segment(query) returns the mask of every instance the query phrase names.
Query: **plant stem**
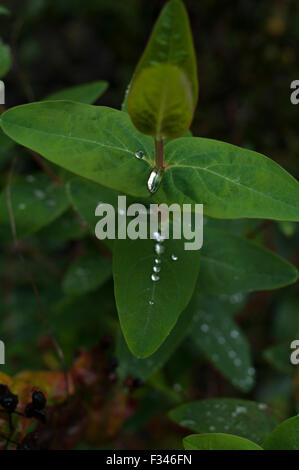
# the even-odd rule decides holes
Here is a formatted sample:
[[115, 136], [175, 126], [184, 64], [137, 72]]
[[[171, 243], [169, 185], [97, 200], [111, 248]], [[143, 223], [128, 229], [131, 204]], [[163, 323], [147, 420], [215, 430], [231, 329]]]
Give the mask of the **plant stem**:
[[164, 144], [163, 140], [155, 140], [155, 167], [159, 169], [163, 169], [164, 167], [163, 157], [164, 155]]

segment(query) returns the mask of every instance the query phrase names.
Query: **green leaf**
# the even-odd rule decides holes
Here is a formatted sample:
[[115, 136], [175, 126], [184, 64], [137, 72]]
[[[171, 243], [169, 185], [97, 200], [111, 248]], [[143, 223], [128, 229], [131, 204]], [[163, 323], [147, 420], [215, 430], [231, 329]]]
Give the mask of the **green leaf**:
[[[202, 296], [198, 292], [195, 296], [196, 308], [195, 306], [196, 314], [195, 318], [196, 322], [192, 330], [192, 336], [195, 347], [209, 359], [233, 385], [243, 391], [247, 391], [251, 389], [254, 384], [254, 374], [249, 347], [247, 340], [231, 316], [226, 314], [222, 307], [222, 303], [215, 297]], [[198, 291], [200, 288], [200, 284], [198, 284]]]
[[82, 103], [91, 104], [95, 103], [104, 93], [108, 87], [108, 82], [104, 81], [97, 81], [81, 85], [68, 88], [62, 90], [47, 96], [44, 100], [50, 101], [57, 100], [67, 100], [74, 101]]
[[88, 252], [72, 263], [67, 272], [63, 281], [63, 289], [66, 294], [71, 295], [81, 295], [95, 290], [106, 282], [112, 275], [112, 266], [111, 259], [103, 257], [100, 253], [95, 250], [89, 250]]
[[299, 450], [299, 416], [295, 416], [285, 421], [275, 428], [266, 438], [263, 444], [263, 448], [267, 450]]
[[192, 305], [188, 305], [187, 309], [181, 314], [176, 324], [168, 337], [159, 349], [152, 355], [148, 358], [143, 359], [139, 359], [131, 353], [126, 344], [123, 335], [119, 336], [117, 347], [117, 357], [119, 362], [118, 373], [119, 377], [123, 379], [130, 375], [138, 378], [145, 382], [166, 363], [185, 337], [192, 326], [192, 320], [194, 313]]
[[185, 450], [264, 450], [260, 446], [249, 440], [236, 436], [225, 434], [204, 434], [196, 435], [196, 434], [185, 437], [183, 441]]
[[219, 141], [194, 137], [192, 138], [182, 138], [173, 140], [165, 146], [165, 158], [166, 170], [160, 187], [155, 196], [155, 200], [180, 203], [202, 203], [204, 207], [204, 214], [215, 218], [266, 218], [281, 220], [299, 221], [299, 183], [275, 162], [258, 153]]
[[11, 54], [9, 46], [5, 45], [0, 38], [0, 78], [4, 77], [8, 72], [11, 66]]
[[[11, 201], [16, 225], [17, 237], [22, 238], [32, 234], [49, 224], [65, 212], [69, 205], [64, 187], [55, 185], [46, 175], [38, 173], [37, 174], [20, 177], [11, 185]], [[7, 194], [5, 188], [0, 195], [0, 239], [3, 241], [11, 241], [12, 237], [9, 213], [7, 203]]]
[[87, 224], [74, 210], [70, 209], [61, 216], [49, 225], [39, 231], [39, 239], [43, 239], [45, 238], [54, 242], [55, 243], [59, 243], [62, 241], [75, 240], [82, 239], [87, 233]]
[[199, 277], [199, 283], [201, 292], [211, 294], [234, 294], [240, 292], [246, 292], [275, 289], [294, 283], [298, 278], [298, 273], [295, 267], [276, 254], [260, 246], [241, 237], [222, 231], [210, 229], [204, 229], [204, 242], [201, 252], [201, 258], [202, 262]]
[[[127, 239], [125, 240], [116, 240], [114, 244], [114, 256], [113, 267], [115, 287], [115, 296], [122, 329], [128, 345], [133, 354], [142, 358], [146, 357], [154, 353], [164, 341], [176, 323], [180, 314], [188, 304], [193, 293], [199, 269], [199, 252], [184, 251], [184, 240], [165, 240], [163, 244], [164, 252], [161, 256], [161, 270], [158, 274], [158, 281], [152, 280], [153, 270], [157, 256], [155, 252], [155, 241], [150, 239], [144, 240], [140, 239], [134, 240]], [[177, 260], [172, 260], [172, 255], [176, 256]]]
[[[78, 175], [99, 183], [112, 189], [139, 197], [148, 197], [147, 181], [150, 173], [154, 155], [153, 140], [149, 137], [141, 135], [134, 127], [126, 113], [109, 108], [64, 101], [48, 101], [20, 106], [12, 108], [1, 115], [1, 125], [4, 132], [17, 142], [34, 150], [52, 162]], [[137, 159], [134, 154], [140, 150], [145, 154], [145, 159]]]
[[257, 443], [262, 443], [265, 438], [280, 422], [279, 418], [264, 404], [246, 400], [231, 398], [212, 398], [188, 403], [180, 406], [170, 412], [169, 416], [175, 422], [184, 427], [200, 433], [206, 433], [210, 432], [234, 434], [251, 440]]
[[[292, 339], [289, 340], [282, 343], [277, 344], [268, 348], [263, 352], [263, 356], [266, 361], [276, 370], [284, 374], [287, 374], [293, 376], [294, 372], [294, 367], [290, 361], [290, 357], [292, 350], [291, 351], [290, 346]], [[298, 330], [294, 330], [294, 332], [298, 332]], [[296, 338], [296, 334], [292, 336]]]
[[145, 51], [137, 67], [132, 80], [127, 100], [127, 108], [134, 124], [141, 132], [151, 135], [158, 139], [178, 137], [188, 129], [192, 120], [198, 96], [197, 70], [195, 52], [187, 12], [181, 0], [171, 0], [164, 8], [155, 26]]
[[[71, 202], [84, 220], [88, 223], [90, 230], [94, 235], [96, 224], [99, 220], [99, 218], [95, 216], [95, 210], [100, 202], [110, 204], [117, 210], [118, 199], [119, 193], [89, 181], [82, 178], [73, 178], [67, 185], [67, 192]], [[114, 240], [109, 240], [107, 239], [102, 241], [104, 243], [112, 250]], [[127, 205], [135, 201], [128, 197], [127, 200]]]

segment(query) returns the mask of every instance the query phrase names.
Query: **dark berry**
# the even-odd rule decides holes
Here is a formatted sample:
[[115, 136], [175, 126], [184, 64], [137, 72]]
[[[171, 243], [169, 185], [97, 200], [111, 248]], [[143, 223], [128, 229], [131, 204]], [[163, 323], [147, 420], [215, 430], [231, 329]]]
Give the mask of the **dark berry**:
[[26, 405], [25, 412], [25, 416], [28, 418], [34, 418], [40, 421], [45, 424], [46, 422], [46, 414], [44, 410], [39, 410], [35, 408], [34, 409], [33, 403], [29, 403]]
[[47, 401], [45, 395], [40, 391], [34, 391], [32, 395], [32, 403], [33, 407], [37, 410], [43, 410], [46, 406]]
[[18, 396], [12, 393], [7, 389], [7, 392], [3, 395], [1, 396], [0, 401], [0, 405], [7, 411], [11, 413], [12, 412], [14, 412], [18, 404]]

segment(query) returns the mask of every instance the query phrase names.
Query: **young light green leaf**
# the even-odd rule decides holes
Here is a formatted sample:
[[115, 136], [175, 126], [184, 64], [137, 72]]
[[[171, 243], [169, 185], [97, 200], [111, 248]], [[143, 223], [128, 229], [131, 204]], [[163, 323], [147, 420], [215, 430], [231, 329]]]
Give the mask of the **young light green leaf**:
[[260, 446], [249, 440], [241, 437], [227, 434], [200, 434], [196, 435], [191, 435], [184, 438], [183, 442], [185, 450], [264, 450]]
[[275, 289], [294, 283], [298, 278], [298, 273], [295, 267], [273, 252], [243, 238], [227, 232], [210, 229], [205, 229], [204, 234], [204, 242], [201, 252], [201, 258], [202, 262], [199, 277], [199, 283], [201, 292], [211, 294], [235, 294], [241, 292], [246, 292]]
[[168, 337], [159, 349], [152, 355], [148, 358], [143, 359], [139, 359], [131, 353], [124, 339], [123, 335], [119, 336], [117, 347], [117, 356], [119, 363], [118, 372], [119, 378], [125, 378], [131, 375], [140, 379], [145, 382], [167, 362], [173, 353], [180, 344], [192, 326], [192, 319], [194, 315], [194, 311], [192, 307], [192, 301], [180, 316], [176, 324]]
[[[66, 196], [64, 187], [55, 185], [46, 175], [39, 173], [18, 178], [16, 182], [11, 185], [11, 201], [15, 220], [17, 235], [20, 239], [36, 232], [59, 217], [69, 206], [69, 202]], [[0, 195], [0, 239], [5, 241], [12, 240], [10, 218], [7, 203], [7, 194], [5, 188]]]
[[187, 12], [181, 0], [171, 0], [165, 6], [155, 26], [148, 44], [134, 74], [127, 99], [127, 108], [134, 124], [141, 132], [151, 135], [158, 139], [179, 137], [188, 129], [192, 120], [198, 96], [197, 67], [192, 37]]
[[[125, 240], [116, 240], [114, 244], [114, 256], [113, 267], [115, 287], [115, 296], [122, 330], [131, 352], [138, 357], [144, 358], [154, 353], [162, 344], [175, 325], [179, 316], [189, 302], [194, 289], [199, 269], [199, 252], [184, 251], [184, 240], [165, 240], [162, 245], [150, 239], [141, 239], [133, 240], [127, 239]], [[160, 250], [164, 252], [157, 255]], [[157, 245], [161, 247], [158, 251]]]
[[[114, 109], [66, 101], [48, 101], [20, 106], [12, 108], [1, 115], [1, 126], [5, 133], [17, 142], [34, 150], [52, 162], [74, 173], [113, 189], [139, 197], [148, 197], [147, 181], [152, 167], [154, 151], [152, 139], [139, 133], [134, 127], [127, 114]], [[136, 158], [136, 152], [142, 152], [144, 159]]]
[[0, 38], [0, 78], [4, 77], [8, 72], [11, 66], [11, 54], [9, 46], [5, 45]]
[[231, 398], [213, 398], [187, 403], [180, 406], [171, 411], [169, 415], [172, 420], [182, 426], [196, 432], [205, 433], [209, 432], [235, 434], [261, 444], [267, 435], [278, 425], [280, 421], [277, 415], [272, 412], [265, 404], [246, 400]]
[[295, 416], [286, 420], [274, 429], [266, 438], [263, 444], [263, 448], [267, 450], [299, 450], [299, 416]]
[[112, 275], [112, 264], [111, 259], [103, 257], [100, 253], [94, 250], [90, 250], [84, 255], [74, 261], [68, 270], [63, 281], [63, 289], [66, 295], [81, 295], [95, 290], [106, 282]]
[[165, 148], [165, 158], [166, 170], [160, 187], [154, 198], [160, 201], [187, 203], [203, 203], [205, 215], [218, 218], [266, 218], [281, 220], [299, 221], [299, 183], [288, 173], [272, 160], [258, 153], [219, 141], [200, 138], [181, 138], [170, 141]]
[[100, 97], [104, 94], [108, 87], [108, 82], [104, 81], [97, 81], [81, 85], [68, 88], [62, 90], [47, 96], [44, 100], [50, 101], [59, 100], [68, 100], [82, 103], [91, 104], [95, 103]]
[[[251, 389], [254, 384], [254, 370], [252, 364], [249, 346], [246, 338], [232, 318], [223, 311], [221, 302], [214, 297], [203, 296], [198, 293], [195, 294], [196, 310], [195, 318], [196, 322], [192, 330], [192, 337], [195, 347], [207, 357], [222, 373], [235, 386], [243, 391], [247, 391]], [[200, 284], [198, 284], [198, 291], [200, 288]]]

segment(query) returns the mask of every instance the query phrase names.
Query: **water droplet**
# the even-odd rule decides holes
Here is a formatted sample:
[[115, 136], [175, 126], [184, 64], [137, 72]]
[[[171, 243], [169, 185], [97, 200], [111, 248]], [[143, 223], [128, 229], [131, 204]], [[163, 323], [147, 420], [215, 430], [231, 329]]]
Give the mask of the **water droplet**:
[[251, 367], [251, 368], [248, 369], [248, 375], [250, 376], [254, 376], [255, 374], [255, 369]]
[[154, 301], [150, 300], [149, 303], [149, 305], [154, 305]]
[[246, 413], [247, 411], [247, 409], [243, 406], [237, 406], [235, 412], [236, 410], [237, 415], [238, 414]]
[[242, 363], [240, 359], [238, 358], [237, 357], [234, 361], [234, 365], [237, 367], [241, 366]]
[[159, 258], [155, 258], [154, 263], [155, 261], [156, 266], [157, 265], [161, 264], [161, 259]]
[[26, 204], [22, 203], [20, 203], [18, 207], [20, 211], [21, 210], [25, 210], [26, 206]]
[[230, 334], [231, 337], [235, 339], [236, 338], [239, 336], [239, 332], [236, 330], [232, 330]]
[[160, 243], [164, 242], [164, 238], [161, 233], [157, 232], [154, 232], [153, 234], [153, 238], [159, 243]]
[[37, 189], [34, 191], [34, 195], [39, 199], [44, 199], [45, 197], [45, 193], [41, 190]]
[[236, 356], [236, 355], [235, 351], [231, 350], [228, 352], [228, 356], [231, 358], [235, 358]]
[[161, 269], [159, 266], [155, 266], [154, 265], [153, 270], [155, 273], [159, 273]]
[[141, 150], [140, 150], [135, 153], [135, 157], [139, 159], [144, 159], [145, 157], [145, 155], [143, 151]]
[[178, 260], [178, 256], [174, 254], [173, 255], [172, 253], [171, 258], [173, 261], [177, 261]]
[[260, 410], [264, 410], [267, 409], [267, 405], [263, 403], [260, 403], [258, 406], [258, 407]]
[[195, 421], [191, 420], [189, 420], [185, 419], [187, 420], [182, 420], [180, 423], [181, 426], [184, 427], [191, 427], [191, 428], [196, 424]]
[[152, 274], [151, 276], [151, 280], [155, 282], [158, 281], [159, 281], [160, 277], [156, 274]]
[[35, 181], [35, 177], [32, 175], [28, 175], [26, 178], [26, 180], [30, 183], [34, 182]]
[[201, 327], [201, 330], [205, 333], [209, 331], [209, 326], [207, 324], [203, 324]]
[[163, 246], [161, 244], [157, 243], [156, 245], [155, 243], [155, 251], [157, 255], [159, 255], [163, 254], [165, 250]]
[[163, 175], [164, 171], [163, 169], [153, 169], [149, 177], [147, 185], [150, 192], [150, 193], [154, 194], [158, 189], [162, 180]]
[[215, 426], [210, 426], [209, 429], [211, 432], [215, 431], [216, 427], [215, 429]]

